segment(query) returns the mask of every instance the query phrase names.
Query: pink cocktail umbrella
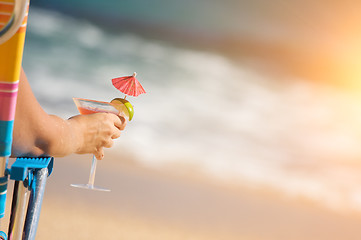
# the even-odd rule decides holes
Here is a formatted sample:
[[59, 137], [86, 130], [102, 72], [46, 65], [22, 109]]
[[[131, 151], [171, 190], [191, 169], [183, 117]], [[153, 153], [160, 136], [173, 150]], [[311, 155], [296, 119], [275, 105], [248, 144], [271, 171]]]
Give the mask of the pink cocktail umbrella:
[[144, 93], [146, 93], [144, 89], [136, 78], [136, 73], [134, 72], [135, 73], [131, 76], [128, 76], [120, 77], [112, 79], [112, 83], [118, 90], [127, 95], [136, 97], [141, 94]]

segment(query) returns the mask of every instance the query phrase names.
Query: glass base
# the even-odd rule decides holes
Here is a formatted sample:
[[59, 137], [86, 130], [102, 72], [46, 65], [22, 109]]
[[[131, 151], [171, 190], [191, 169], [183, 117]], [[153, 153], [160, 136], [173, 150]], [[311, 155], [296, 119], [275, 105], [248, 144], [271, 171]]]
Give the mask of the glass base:
[[89, 184], [71, 184], [72, 187], [81, 188], [91, 190], [102, 191], [109, 192], [112, 190], [96, 186]]

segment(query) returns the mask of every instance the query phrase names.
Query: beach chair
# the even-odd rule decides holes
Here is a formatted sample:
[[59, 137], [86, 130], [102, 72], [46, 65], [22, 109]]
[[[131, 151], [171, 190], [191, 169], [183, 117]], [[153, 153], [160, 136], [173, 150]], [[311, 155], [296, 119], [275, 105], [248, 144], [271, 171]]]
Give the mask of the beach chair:
[[[7, 235], [4, 231], [0, 231], [0, 239], [4, 240], [8, 239], [15, 240], [21, 239], [30, 240], [35, 239], [42, 202], [47, 178], [51, 173], [53, 165], [53, 157], [33, 158], [17, 158], [10, 168], [8, 166], [8, 161], [11, 154], [12, 136], [18, 85], [24, 44], [28, 10], [29, 6], [29, 0], [0, 0], [0, 217], [1, 221], [5, 217], [6, 199], [9, 178], [14, 181], [14, 189]], [[0, 221], [1, 229], [5, 229]]]

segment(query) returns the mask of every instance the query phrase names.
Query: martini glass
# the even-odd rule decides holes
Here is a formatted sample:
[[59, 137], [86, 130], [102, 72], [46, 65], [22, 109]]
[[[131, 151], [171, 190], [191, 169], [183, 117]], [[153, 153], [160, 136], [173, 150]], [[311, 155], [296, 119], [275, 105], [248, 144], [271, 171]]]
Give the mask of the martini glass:
[[[111, 103], [92, 100], [79, 98], [73, 98], [74, 102], [77, 107], [80, 114], [84, 115], [88, 114], [101, 112], [112, 113], [117, 115], [120, 113], [119, 110], [114, 107]], [[93, 190], [104, 191], [110, 191], [110, 189], [108, 189], [97, 186], [94, 185], [95, 175], [97, 163], [97, 158], [93, 155], [90, 173], [88, 183], [86, 184], [71, 184], [72, 187], [74, 187]]]

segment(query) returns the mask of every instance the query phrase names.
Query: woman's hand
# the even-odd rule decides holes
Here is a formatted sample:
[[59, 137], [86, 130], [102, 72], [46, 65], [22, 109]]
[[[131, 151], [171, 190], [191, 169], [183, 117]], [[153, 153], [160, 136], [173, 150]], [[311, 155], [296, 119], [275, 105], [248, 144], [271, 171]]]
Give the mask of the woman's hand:
[[98, 160], [101, 160], [104, 156], [104, 152], [103, 148], [109, 148], [113, 146], [113, 139], [119, 138], [122, 130], [124, 130], [126, 123], [126, 119], [122, 116], [118, 116], [114, 114], [110, 113], [93, 113], [95, 114], [83, 115], [77, 115], [69, 119], [68, 122], [73, 126], [70, 126], [74, 129], [74, 133], [78, 133], [76, 137], [79, 144], [75, 152], [80, 154], [87, 153], [93, 153]]

